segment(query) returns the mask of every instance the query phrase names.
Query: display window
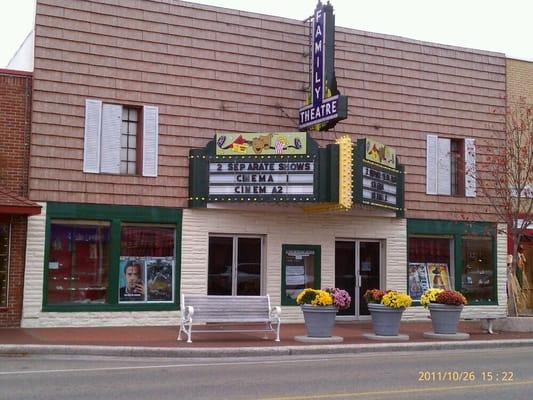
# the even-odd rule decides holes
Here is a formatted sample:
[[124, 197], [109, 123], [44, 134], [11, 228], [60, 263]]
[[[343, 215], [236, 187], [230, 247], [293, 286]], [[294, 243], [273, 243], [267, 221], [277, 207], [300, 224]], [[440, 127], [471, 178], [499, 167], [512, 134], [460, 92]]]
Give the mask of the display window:
[[453, 244], [453, 239], [442, 237], [409, 237], [408, 242], [408, 292], [414, 301], [419, 301], [425, 290], [432, 288], [453, 289], [454, 285]]
[[10, 239], [10, 224], [0, 222], [0, 308], [4, 308], [7, 307], [8, 291], [8, 283], [9, 261]]
[[172, 302], [174, 298], [174, 287], [175, 245], [174, 241], [175, 231], [172, 227], [134, 225], [126, 225], [121, 227], [120, 254], [119, 302]]
[[178, 267], [176, 262], [180, 250], [178, 237], [181, 224], [181, 211], [152, 207], [110, 206], [78, 204], [47, 203], [47, 232], [45, 248], [45, 274], [43, 304], [43, 311], [118, 311], [122, 310], [141, 311], [174, 309], [178, 304]]
[[282, 245], [282, 305], [296, 305], [296, 299], [299, 293], [306, 288], [320, 289], [320, 268], [321, 250], [320, 246], [314, 245]]
[[463, 261], [461, 271], [461, 290], [469, 302], [469, 303], [488, 302], [492, 301], [494, 290], [494, 265], [493, 242], [491, 237], [471, 236], [464, 236], [462, 239], [462, 259]]
[[72, 222], [52, 221], [50, 235], [50, 246], [48, 260], [48, 304], [105, 303], [107, 298], [109, 266], [109, 223], [83, 222]]
[[262, 253], [263, 241], [261, 237], [217, 236], [209, 236], [208, 288], [208, 295], [234, 295], [241, 296], [261, 294], [262, 271]]

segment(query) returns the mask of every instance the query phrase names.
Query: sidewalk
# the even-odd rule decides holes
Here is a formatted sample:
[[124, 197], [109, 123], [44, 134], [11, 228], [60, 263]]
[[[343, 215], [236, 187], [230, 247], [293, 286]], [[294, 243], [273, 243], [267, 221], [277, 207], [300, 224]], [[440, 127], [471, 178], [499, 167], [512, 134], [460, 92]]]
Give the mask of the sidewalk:
[[358, 322], [337, 322], [332, 335], [344, 337], [344, 342], [340, 344], [317, 344], [311, 345], [295, 341], [294, 336], [306, 335], [304, 324], [281, 324], [281, 342], [274, 342], [272, 333], [266, 340], [262, 333], [226, 333], [214, 332], [193, 334], [193, 343], [188, 344], [184, 341], [176, 341], [178, 330], [177, 326], [139, 327], [63, 328], [0, 328], [0, 354], [85, 354], [90, 355], [200, 357], [292, 354], [347, 353], [373, 351], [414, 350], [465, 348], [477, 348], [519, 346], [533, 346], [533, 333], [501, 332], [491, 335], [483, 330], [479, 321], [461, 321], [458, 331], [470, 334], [470, 339], [462, 341], [446, 341], [424, 338], [423, 333], [431, 330], [431, 321], [408, 321], [402, 322], [400, 333], [409, 335], [410, 339], [406, 342], [375, 341], [363, 338], [363, 334], [372, 332], [371, 321]]

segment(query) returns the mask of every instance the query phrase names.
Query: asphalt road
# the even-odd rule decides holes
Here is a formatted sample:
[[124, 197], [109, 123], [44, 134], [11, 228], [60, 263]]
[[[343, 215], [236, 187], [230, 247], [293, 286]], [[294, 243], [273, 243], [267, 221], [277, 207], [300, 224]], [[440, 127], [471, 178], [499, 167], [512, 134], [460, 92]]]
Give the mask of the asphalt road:
[[488, 350], [436, 351], [342, 355], [201, 359], [165, 359], [46, 356], [0, 357], [0, 400], [116, 399], [121, 400], [145, 399], [149, 400], [214, 399], [274, 399], [278, 400], [321, 399], [464, 399], [503, 400], [533, 398], [533, 347]]

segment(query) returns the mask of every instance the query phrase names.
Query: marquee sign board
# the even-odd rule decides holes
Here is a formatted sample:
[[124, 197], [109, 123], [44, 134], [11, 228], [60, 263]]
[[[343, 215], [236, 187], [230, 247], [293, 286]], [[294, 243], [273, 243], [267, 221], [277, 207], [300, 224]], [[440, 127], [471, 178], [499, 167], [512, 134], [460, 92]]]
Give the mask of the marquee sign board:
[[[338, 197], [338, 145], [329, 145], [325, 148], [319, 148], [315, 141], [305, 133], [295, 132], [296, 133], [268, 134], [223, 134], [226, 144], [237, 138], [241, 138], [268, 137], [273, 138], [283, 134], [283, 144], [298, 143], [298, 154], [274, 154], [268, 153], [252, 155], [246, 152], [232, 155], [219, 155], [222, 134], [218, 134], [204, 149], [192, 149], [190, 153], [189, 203], [193, 207], [204, 207], [207, 203], [224, 202], [302, 202], [307, 203], [337, 201]], [[301, 149], [306, 149], [304, 154]]]
[[327, 130], [334, 127], [337, 122], [347, 117], [347, 97], [341, 96], [337, 88], [334, 65], [335, 37], [335, 18], [333, 14], [333, 8], [328, 2], [325, 6], [319, 1], [315, 10], [311, 32], [312, 37], [311, 44], [312, 65], [311, 70], [310, 85], [311, 91], [309, 104], [299, 110], [299, 130]]
[[[319, 212], [351, 209], [353, 203], [364, 204], [395, 211], [399, 217], [403, 215], [404, 193], [404, 178], [403, 167], [394, 160], [395, 168], [387, 167], [391, 162], [390, 157], [382, 163], [373, 161], [367, 150], [372, 148], [381, 149], [385, 145], [365, 139], [358, 140], [354, 147], [349, 137], [340, 138], [336, 144], [330, 144], [321, 149], [308, 133], [303, 135], [299, 132], [282, 134], [287, 136], [287, 143], [294, 143], [297, 138], [306, 149], [305, 154], [218, 155], [216, 150], [220, 143], [218, 134], [205, 148], [190, 150], [189, 201], [190, 207], [206, 207], [208, 203], [251, 203], [258, 202], [281, 203], [305, 203], [304, 211]], [[232, 134], [231, 138], [240, 137], [246, 138], [245, 134]], [[388, 148], [387, 155], [395, 154], [394, 149]]]
[[[354, 198], [356, 202], [396, 211], [398, 213], [403, 213], [404, 205], [404, 177], [403, 166], [397, 165], [396, 154], [394, 149], [369, 139], [359, 139], [357, 145], [354, 167], [355, 186], [354, 184]], [[377, 154], [373, 154], [372, 149], [381, 149], [382, 158]], [[394, 168], [388, 167], [388, 165], [394, 165]], [[394, 161], [390, 158], [394, 155]]]
[[314, 196], [314, 161], [295, 161], [283, 162], [277, 161], [243, 162], [236, 161], [226, 162], [211, 159], [209, 163], [209, 196], [229, 196], [252, 195], [256, 198], [269, 196], [274, 197], [282, 195], [305, 196]]

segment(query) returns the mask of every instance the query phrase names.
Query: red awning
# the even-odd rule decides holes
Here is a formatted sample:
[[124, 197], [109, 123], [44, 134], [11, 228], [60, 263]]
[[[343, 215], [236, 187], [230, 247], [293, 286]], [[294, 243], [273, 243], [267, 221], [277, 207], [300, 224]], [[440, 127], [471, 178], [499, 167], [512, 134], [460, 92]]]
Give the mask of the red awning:
[[7, 189], [0, 188], [0, 214], [21, 215], [37, 215], [41, 213], [41, 206], [27, 199], [17, 195], [15, 193], [5, 190]]

